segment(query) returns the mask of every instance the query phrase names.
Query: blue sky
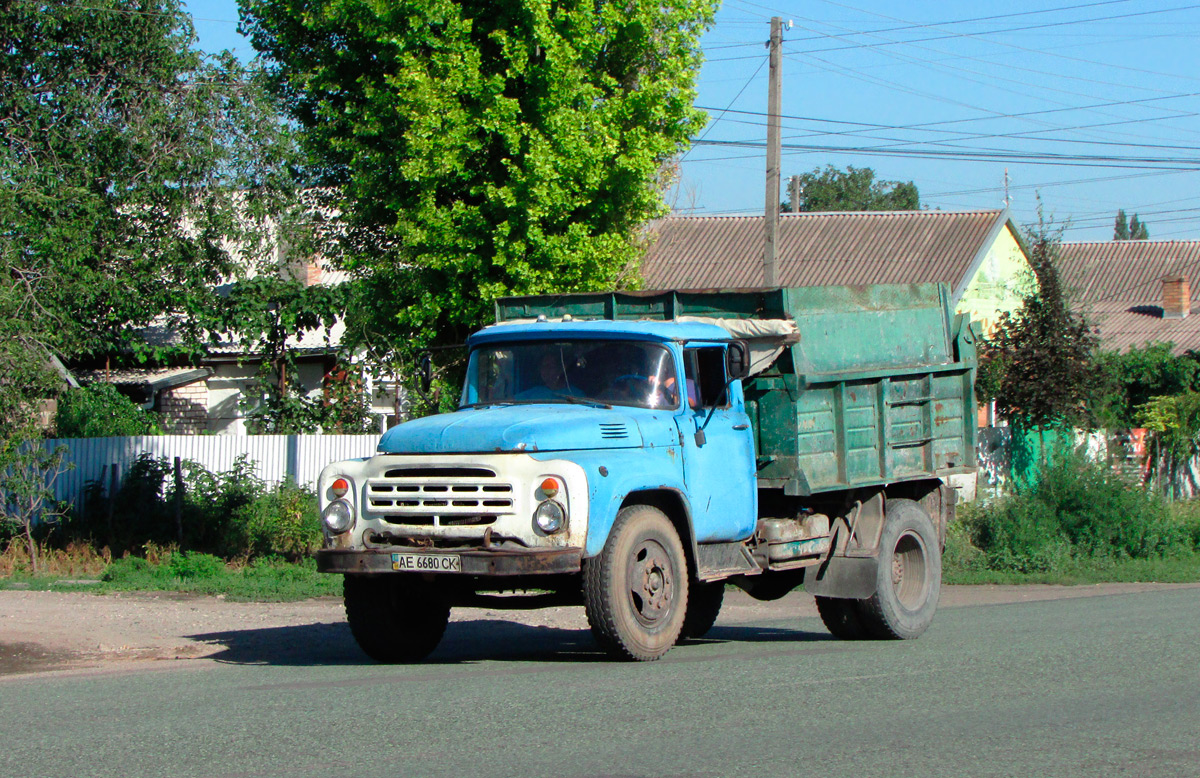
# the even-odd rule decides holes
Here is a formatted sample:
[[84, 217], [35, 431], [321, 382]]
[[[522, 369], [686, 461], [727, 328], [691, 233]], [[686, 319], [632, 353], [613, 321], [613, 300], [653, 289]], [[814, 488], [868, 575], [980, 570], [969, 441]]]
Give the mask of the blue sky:
[[[1181, 0], [1021, 0], [960, 3], [929, 0], [877, 0], [778, 2], [725, 1], [703, 43], [707, 59], [699, 78], [697, 104], [708, 110], [710, 122], [681, 163], [681, 178], [668, 198], [677, 212], [702, 215], [763, 212], [769, 21], [773, 15], [791, 22], [783, 45], [783, 176], [828, 165], [872, 167], [881, 179], [915, 181], [924, 206], [949, 210], [1003, 207], [1007, 170], [1009, 204], [1019, 224], [1036, 220], [1037, 195], [1067, 240], [1109, 240], [1117, 208], [1141, 214], [1153, 239], [1200, 239], [1200, 5]], [[202, 49], [229, 48], [248, 60], [255, 52], [236, 32], [237, 0], [190, 0]]]

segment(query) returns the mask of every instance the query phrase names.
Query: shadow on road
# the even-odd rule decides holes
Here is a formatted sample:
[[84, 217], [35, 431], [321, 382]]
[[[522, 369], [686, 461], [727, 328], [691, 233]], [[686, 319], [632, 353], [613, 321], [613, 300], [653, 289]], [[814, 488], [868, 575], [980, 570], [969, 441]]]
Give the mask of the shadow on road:
[[[424, 664], [452, 664], [490, 660], [542, 662], [582, 662], [607, 661], [588, 629], [569, 629], [521, 624], [499, 619], [451, 622], [442, 643]], [[208, 657], [220, 662], [247, 665], [305, 666], [374, 664], [358, 647], [345, 623], [325, 623], [308, 625], [228, 631], [188, 636], [192, 640], [224, 647]], [[762, 643], [776, 642], [813, 643], [831, 640], [831, 635], [797, 630], [747, 626], [716, 626], [703, 638], [684, 641], [679, 645], [706, 645], [741, 642]]]

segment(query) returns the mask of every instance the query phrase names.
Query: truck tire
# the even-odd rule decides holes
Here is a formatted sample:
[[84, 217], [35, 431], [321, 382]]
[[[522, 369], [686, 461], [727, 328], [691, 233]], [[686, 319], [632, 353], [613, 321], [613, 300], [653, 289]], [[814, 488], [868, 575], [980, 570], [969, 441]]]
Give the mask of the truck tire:
[[722, 606], [725, 587], [725, 581], [709, 583], [693, 581], [690, 586], [686, 614], [679, 639], [691, 639], [700, 638], [709, 632], [716, 622]]
[[819, 596], [815, 596], [817, 610], [824, 624], [830, 633], [835, 637], [842, 640], [864, 640], [868, 635], [859, 612], [860, 600]]
[[369, 657], [380, 663], [399, 663], [419, 661], [432, 652], [441, 640], [447, 625], [450, 607], [425, 581], [410, 579], [406, 576], [363, 576], [347, 574], [344, 579], [344, 603], [348, 622], [355, 640]]
[[604, 548], [598, 556], [584, 561], [583, 590], [586, 614], [593, 634], [603, 650], [614, 658], [653, 662], [664, 654], [678, 641], [687, 610], [688, 576], [683, 547], [674, 526], [659, 509], [649, 506], [632, 504], [619, 512]]
[[942, 572], [940, 546], [936, 529], [930, 517], [919, 503], [905, 499], [892, 499], [887, 502], [886, 516], [880, 539], [876, 593], [870, 598], [859, 601], [858, 612], [868, 636], [877, 639], [913, 639], [922, 634], [932, 621], [939, 599]]

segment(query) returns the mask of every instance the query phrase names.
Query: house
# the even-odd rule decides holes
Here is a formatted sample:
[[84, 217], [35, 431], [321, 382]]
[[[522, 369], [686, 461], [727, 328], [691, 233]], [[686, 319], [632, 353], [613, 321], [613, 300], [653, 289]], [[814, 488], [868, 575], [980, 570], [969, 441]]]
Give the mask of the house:
[[[1020, 235], [1007, 210], [978, 210], [974, 211], [830, 212], [780, 214], [778, 245], [777, 278], [780, 286], [947, 283], [957, 312], [966, 313], [989, 329], [1000, 313], [1018, 308], [1021, 289], [1033, 276]], [[671, 216], [652, 223], [648, 230], [648, 248], [641, 267], [647, 289], [751, 288], [763, 285], [764, 218], [760, 216], [704, 217]]]
[[[164, 433], [173, 434], [247, 434], [245, 398], [258, 380], [263, 358], [254, 347], [223, 334], [205, 346], [205, 352], [195, 365], [180, 367], [162, 367], [74, 370], [84, 382], [104, 381], [113, 384], [124, 394], [145, 408], [159, 414]], [[295, 362], [301, 392], [310, 400], [326, 397], [333, 381], [341, 380], [338, 357], [345, 326], [339, 319], [331, 328], [307, 331], [298, 336], [290, 336], [286, 342]], [[377, 381], [368, 376], [363, 391], [368, 394], [371, 415], [378, 419], [380, 432], [398, 420], [397, 390], [394, 382]], [[316, 263], [308, 263], [303, 267], [285, 269], [306, 285], [342, 283], [346, 274], [326, 269]], [[147, 341], [157, 345], [169, 345], [178, 339], [177, 334], [165, 325], [153, 325], [144, 332]]]
[[1200, 241], [1168, 241], [1129, 240], [1125, 241], [1061, 243], [1059, 255], [1059, 272], [1072, 308], [1086, 316], [1097, 329], [1103, 349], [1121, 352], [1155, 342], [1174, 343], [1173, 354], [1180, 355], [1193, 350], [1200, 351], [1200, 316], [1191, 316], [1193, 308], [1200, 312], [1200, 284], [1192, 284], [1200, 270]]

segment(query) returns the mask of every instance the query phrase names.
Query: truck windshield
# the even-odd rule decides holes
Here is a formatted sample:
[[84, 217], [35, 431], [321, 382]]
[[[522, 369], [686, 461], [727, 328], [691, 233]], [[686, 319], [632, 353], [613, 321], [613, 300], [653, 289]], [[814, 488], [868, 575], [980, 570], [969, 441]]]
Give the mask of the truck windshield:
[[527, 403], [593, 403], [651, 408], [678, 408], [679, 393], [674, 362], [668, 349], [660, 344], [626, 341], [567, 340], [557, 341], [488, 344], [472, 349], [461, 406]]

